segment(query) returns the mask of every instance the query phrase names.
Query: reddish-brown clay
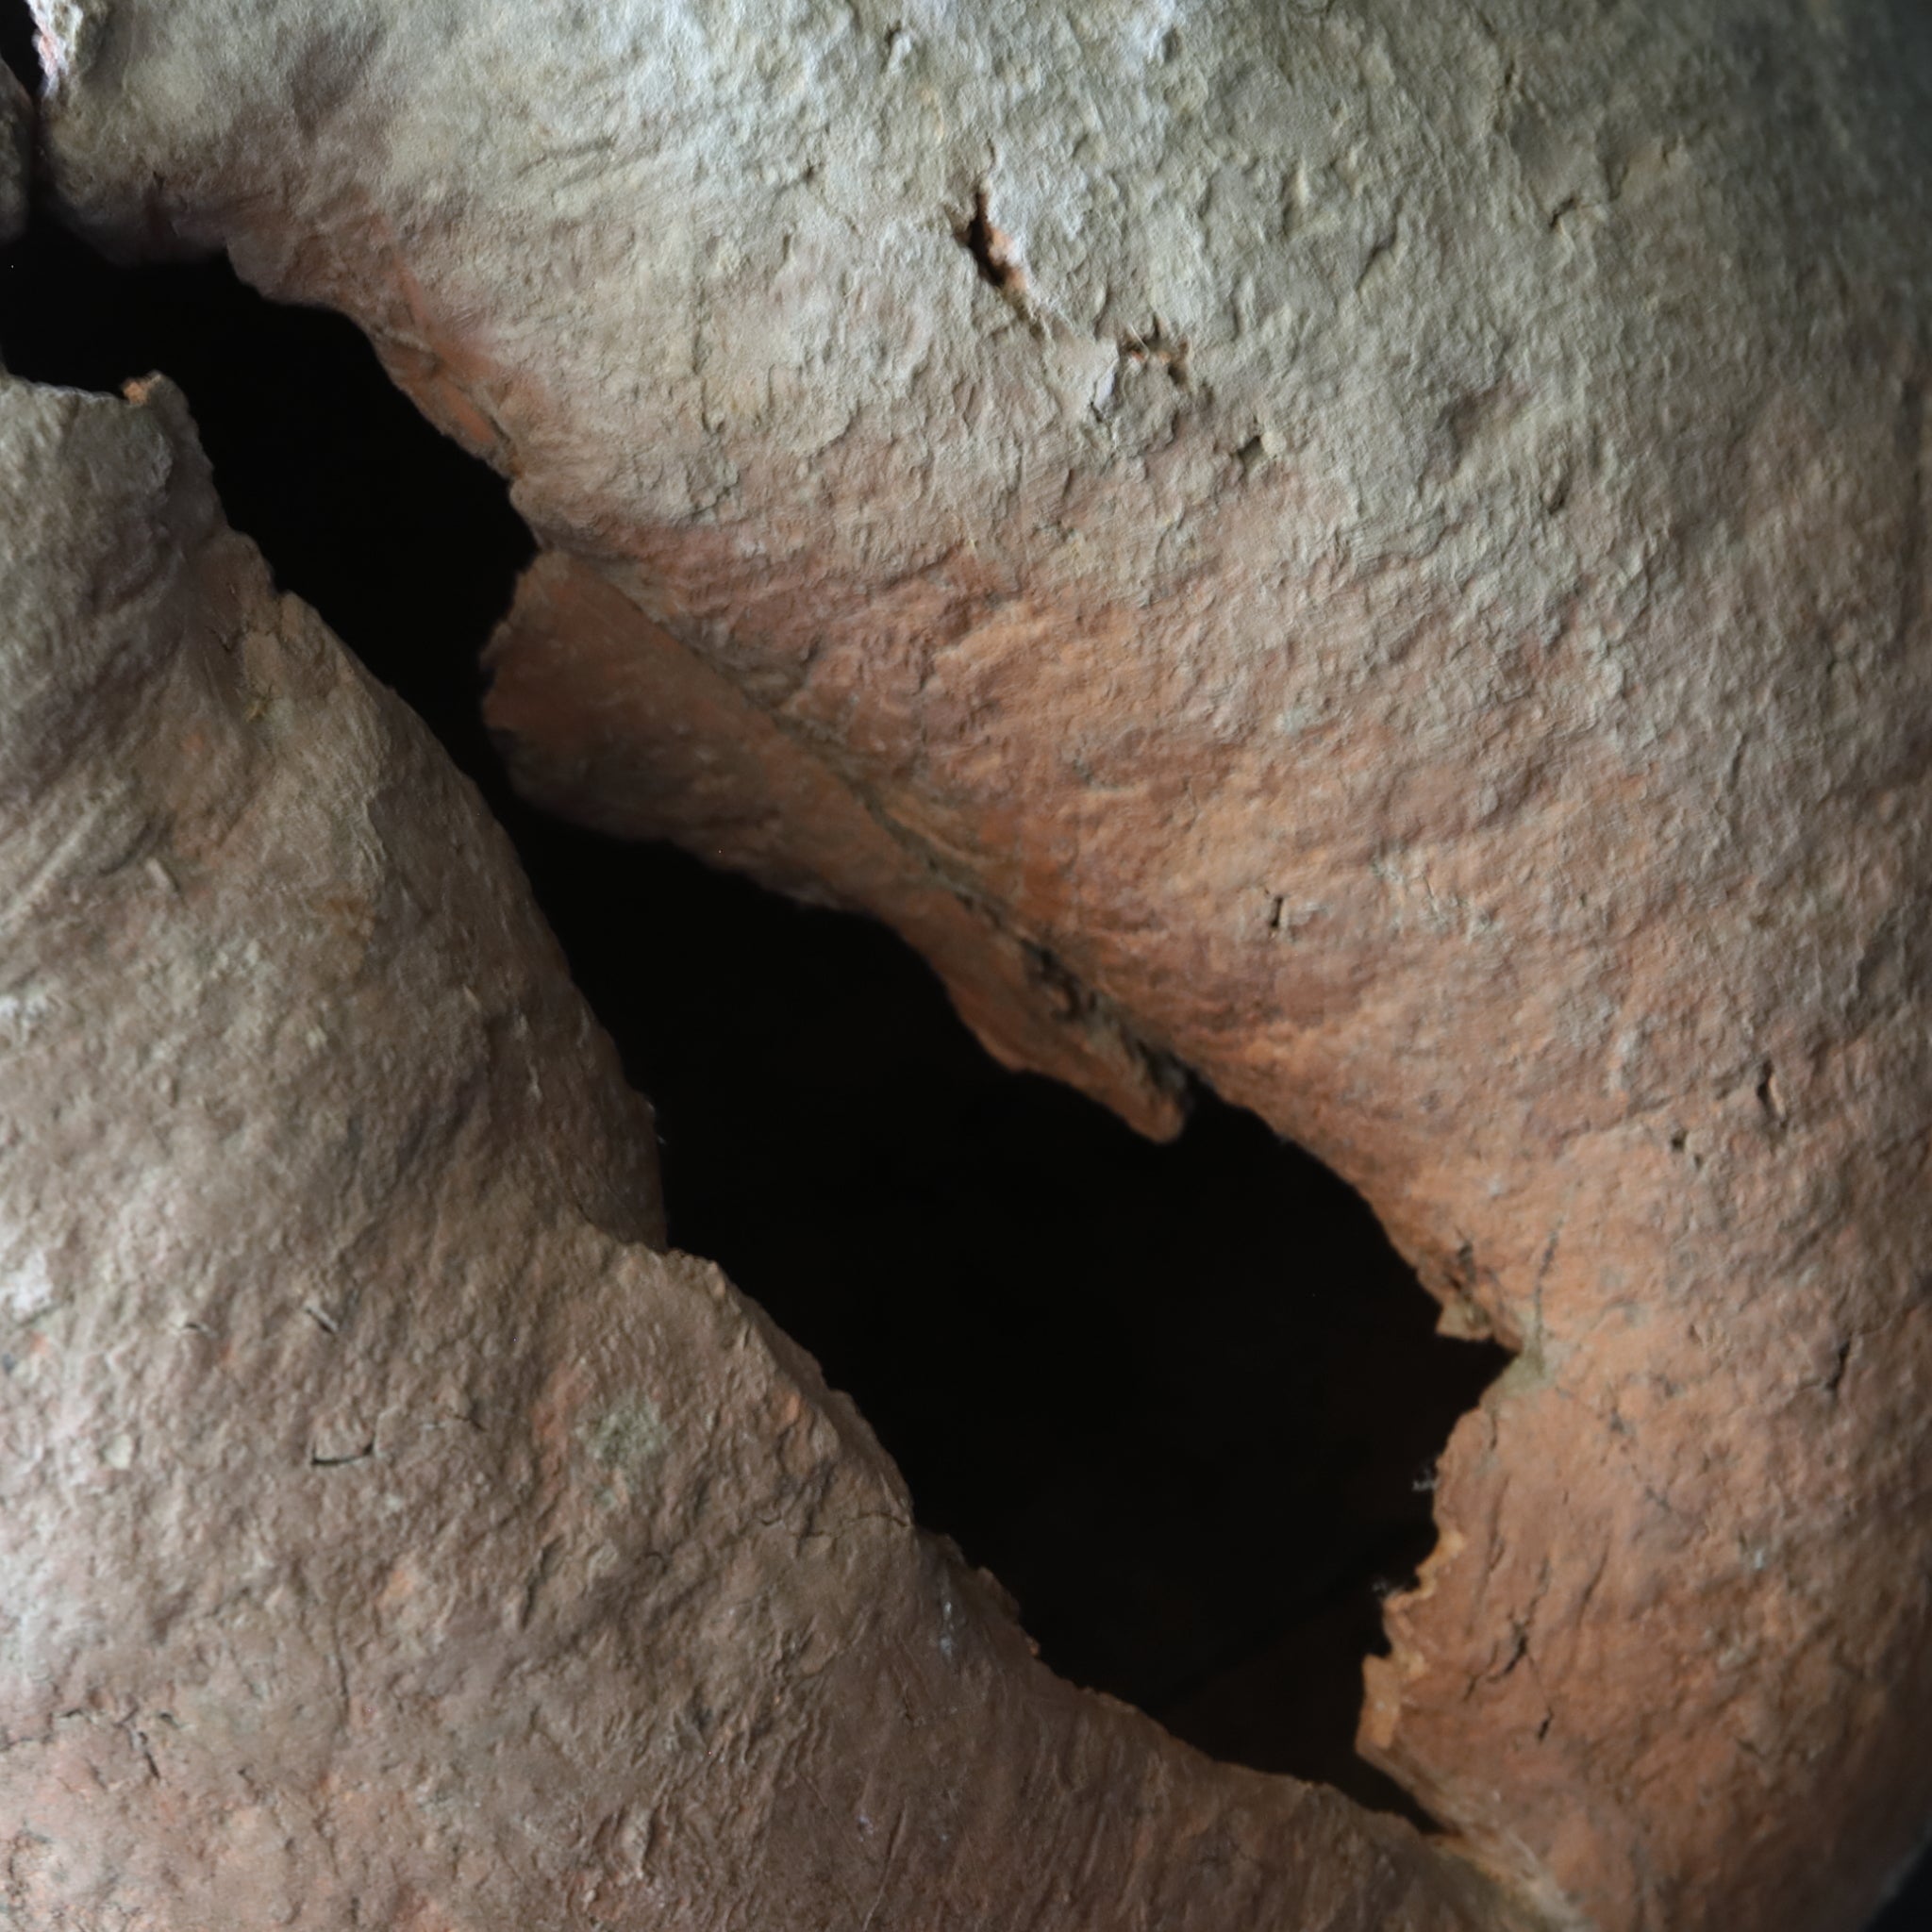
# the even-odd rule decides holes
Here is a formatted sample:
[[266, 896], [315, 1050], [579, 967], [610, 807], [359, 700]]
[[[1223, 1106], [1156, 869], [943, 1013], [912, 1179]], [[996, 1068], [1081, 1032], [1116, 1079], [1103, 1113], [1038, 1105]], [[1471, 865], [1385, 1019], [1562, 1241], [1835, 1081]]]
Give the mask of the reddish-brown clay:
[[940, 967], [960, 1013], [1002, 1062], [1052, 1074], [1088, 1090], [1148, 1134], [1165, 1137], [1181, 1124], [1181, 1084], [1175, 1065], [1142, 1047], [1106, 1001], [1066, 973], [1047, 951], [1001, 929], [990, 909], [893, 834], [820, 759], [799, 755], [791, 739], [715, 670], [652, 622], [605, 575], [554, 551], [540, 558], [519, 585], [516, 622], [499, 638], [490, 716], [517, 746], [541, 746], [549, 795], [584, 821], [619, 833], [669, 832], [711, 860], [727, 862], [798, 898], [824, 898], [888, 919]]
[[21, 1928], [520, 1927], [1324, 1927], [1335, 1932], [1477, 1932], [1519, 1924], [1474, 1872], [1331, 1792], [1208, 1764], [1137, 1714], [1054, 1681], [986, 1583], [912, 1528], [902, 1484], [849, 1406], [708, 1264], [663, 1252], [648, 1116], [567, 979], [499, 832], [425, 732], [223, 525], [179, 396], [159, 381], [125, 402], [0, 380], [0, 1913]]
[[1588, 10], [1540, 0], [978, 8], [617, 0], [530, 23], [524, 8], [292, 0], [49, 0], [52, 180], [72, 219], [122, 250], [223, 245], [270, 292], [343, 306], [433, 416], [502, 466], [548, 549], [497, 643], [495, 718], [533, 794], [874, 909], [926, 946], [983, 1033], [1159, 1124], [1166, 1066], [1188, 1065], [1354, 1180], [1461, 1325], [1495, 1331], [1521, 1357], [1442, 1459], [1440, 1546], [1373, 1676], [1369, 1747], [1552, 1921], [1634, 1932], [1852, 1927], [1932, 1818], [1932, 1263], [1926, 409], [1932, 21], [1916, 0], [1644, 0]]

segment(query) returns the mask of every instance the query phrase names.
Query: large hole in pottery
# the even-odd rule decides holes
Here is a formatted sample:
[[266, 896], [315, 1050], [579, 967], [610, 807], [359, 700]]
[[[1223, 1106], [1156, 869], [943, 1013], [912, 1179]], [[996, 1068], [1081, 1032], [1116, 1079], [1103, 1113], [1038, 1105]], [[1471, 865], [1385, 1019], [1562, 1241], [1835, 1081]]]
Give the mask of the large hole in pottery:
[[1448, 1431], [1503, 1363], [1499, 1350], [1438, 1339], [1431, 1305], [1350, 1190], [1252, 1118], [1204, 1095], [1185, 1134], [1156, 1147], [1068, 1091], [999, 1070], [965, 1032], [926, 968], [881, 927], [776, 899], [666, 849], [618, 845], [541, 817], [510, 794], [479, 725], [477, 655], [531, 549], [501, 481], [430, 428], [390, 384], [359, 333], [339, 317], [264, 303], [220, 263], [116, 270], [44, 222], [5, 258], [0, 354], [19, 375], [106, 391], [158, 369], [188, 393], [230, 520], [258, 541], [284, 587], [302, 595], [427, 718], [510, 829], [575, 973], [658, 1109], [673, 1240], [720, 1260], [855, 1396], [906, 1472], [924, 1517], [1002, 1579], [1056, 1669], [1139, 1705], [1213, 1755], [1333, 1783], [1372, 1804], [1400, 1808], [1402, 1795], [1353, 1756], [1362, 1656], [1379, 1642], [1377, 1594], [1407, 1578], [1431, 1543], [1429, 1472]]

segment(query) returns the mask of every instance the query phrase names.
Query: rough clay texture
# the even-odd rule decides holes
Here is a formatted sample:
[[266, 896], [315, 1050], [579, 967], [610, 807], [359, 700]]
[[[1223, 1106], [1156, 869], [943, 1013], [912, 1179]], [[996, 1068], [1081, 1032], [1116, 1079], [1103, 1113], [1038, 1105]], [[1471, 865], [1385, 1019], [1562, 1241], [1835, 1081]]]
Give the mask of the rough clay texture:
[[1171, 1118], [1174, 1061], [1261, 1112], [1359, 1185], [1451, 1313], [1522, 1351], [1441, 1466], [1441, 1543], [1373, 1672], [1366, 1745], [1552, 1920], [1626, 1931], [1853, 1926], [1932, 1817], [1932, 1262], [1926, 402], [1932, 17], [1918, 0], [1108, 1], [1105, 4], [591, 0], [534, 16], [523, 0], [41, 0], [56, 55], [51, 162], [71, 217], [125, 252], [221, 245], [268, 291], [346, 308], [434, 418], [502, 466], [547, 546], [497, 646], [495, 717], [535, 794], [878, 910], [924, 944], [1000, 1050], [1086, 1082], [1149, 1125]]
[[121, 400], [0, 383], [0, 1920], [24, 1927], [524, 1927], [1294, 1928], [1294, 1932], [1474, 1932], [1515, 1924], [1474, 1872], [1328, 1791], [1209, 1764], [1132, 1712], [1052, 1679], [986, 1583], [913, 1530], [897, 1474], [809, 1363], [706, 1263], [663, 1252], [648, 1110], [629, 1094], [482, 806], [400, 703], [371, 681], [223, 523], [179, 395], [159, 379]]

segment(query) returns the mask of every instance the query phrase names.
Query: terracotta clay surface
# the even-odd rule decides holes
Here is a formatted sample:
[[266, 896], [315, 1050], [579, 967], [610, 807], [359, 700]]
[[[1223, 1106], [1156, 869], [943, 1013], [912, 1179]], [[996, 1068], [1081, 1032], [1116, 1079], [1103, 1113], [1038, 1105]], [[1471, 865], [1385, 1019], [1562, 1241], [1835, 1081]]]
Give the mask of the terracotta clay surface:
[[345, 308], [433, 416], [501, 466], [548, 549], [497, 644], [495, 721], [537, 796], [877, 910], [924, 944], [998, 1050], [1083, 1081], [1149, 1125], [1171, 1119], [1172, 1066], [1188, 1065], [1358, 1184], [1457, 1321], [1522, 1351], [1441, 1464], [1441, 1543], [1373, 1674], [1368, 1745], [1553, 1920], [1616, 1929], [1855, 1926], [1932, 1818], [1932, 1209], [1928, 1189], [1926, 308], [1932, 17], [1916, 0], [1505, 0], [937, 5], [608, 0], [543, 14], [484, 0], [48, 0], [53, 180], [73, 220], [124, 252], [222, 246], [268, 291]]
[[897, 1474], [812, 1366], [705, 1262], [663, 1252], [649, 1119], [565, 975], [500, 834], [426, 734], [224, 525], [178, 394], [158, 380], [123, 401], [0, 380], [0, 1917], [22, 1927], [1261, 1927], [1468, 1932], [1517, 1924], [1472, 1872], [1331, 1792], [1207, 1763], [1137, 1714], [1054, 1681], [986, 1584], [912, 1529]]

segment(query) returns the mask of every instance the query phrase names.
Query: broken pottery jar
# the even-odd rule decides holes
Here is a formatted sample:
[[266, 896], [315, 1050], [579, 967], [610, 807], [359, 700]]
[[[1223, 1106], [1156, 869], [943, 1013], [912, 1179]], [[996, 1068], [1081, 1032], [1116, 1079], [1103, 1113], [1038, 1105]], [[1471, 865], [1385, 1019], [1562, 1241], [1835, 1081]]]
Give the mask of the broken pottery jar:
[[1210, 1764], [1133, 1712], [1052, 1679], [988, 1584], [910, 1525], [903, 1486], [859, 1419], [713, 1267], [663, 1250], [649, 1119], [568, 979], [500, 834], [424, 729], [225, 526], [179, 395], [161, 379], [117, 399], [0, 381], [0, 1869], [9, 1923], [29, 1925], [714, 1926], [1266, 1925], [1473, 1932], [1522, 1923], [1471, 1868], [1329, 1791]]
[[1924, 1098], [1932, 1067], [1925, 320], [1932, 265], [1932, 18], [1916, 0], [1646, 0], [1584, 12], [1545, 0], [1106, 7], [612, 3], [559, 12], [414, 0], [44, 0], [49, 179], [70, 220], [124, 254], [223, 247], [269, 293], [343, 308], [433, 418], [504, 469], [544, 549], [494, 650], [493, 717], [531, 793], [606, 827], [676, 836], [782, 884], [867, 908], [924, 946], [995, 1051], [1084, 1085], [1153, 1131], [1172, 1125], [1185, 1065], [1357, 1183], [1457, 1324], [1520, 1354], [1441, 1461], [1439, 1551], [1390, 1614], [1394, 1655], [1373, 1667], [1365, 1747], [1551, 1922], [1631, 1932], [1853, 1927], [1932, 1820], [1932, 1217]]

